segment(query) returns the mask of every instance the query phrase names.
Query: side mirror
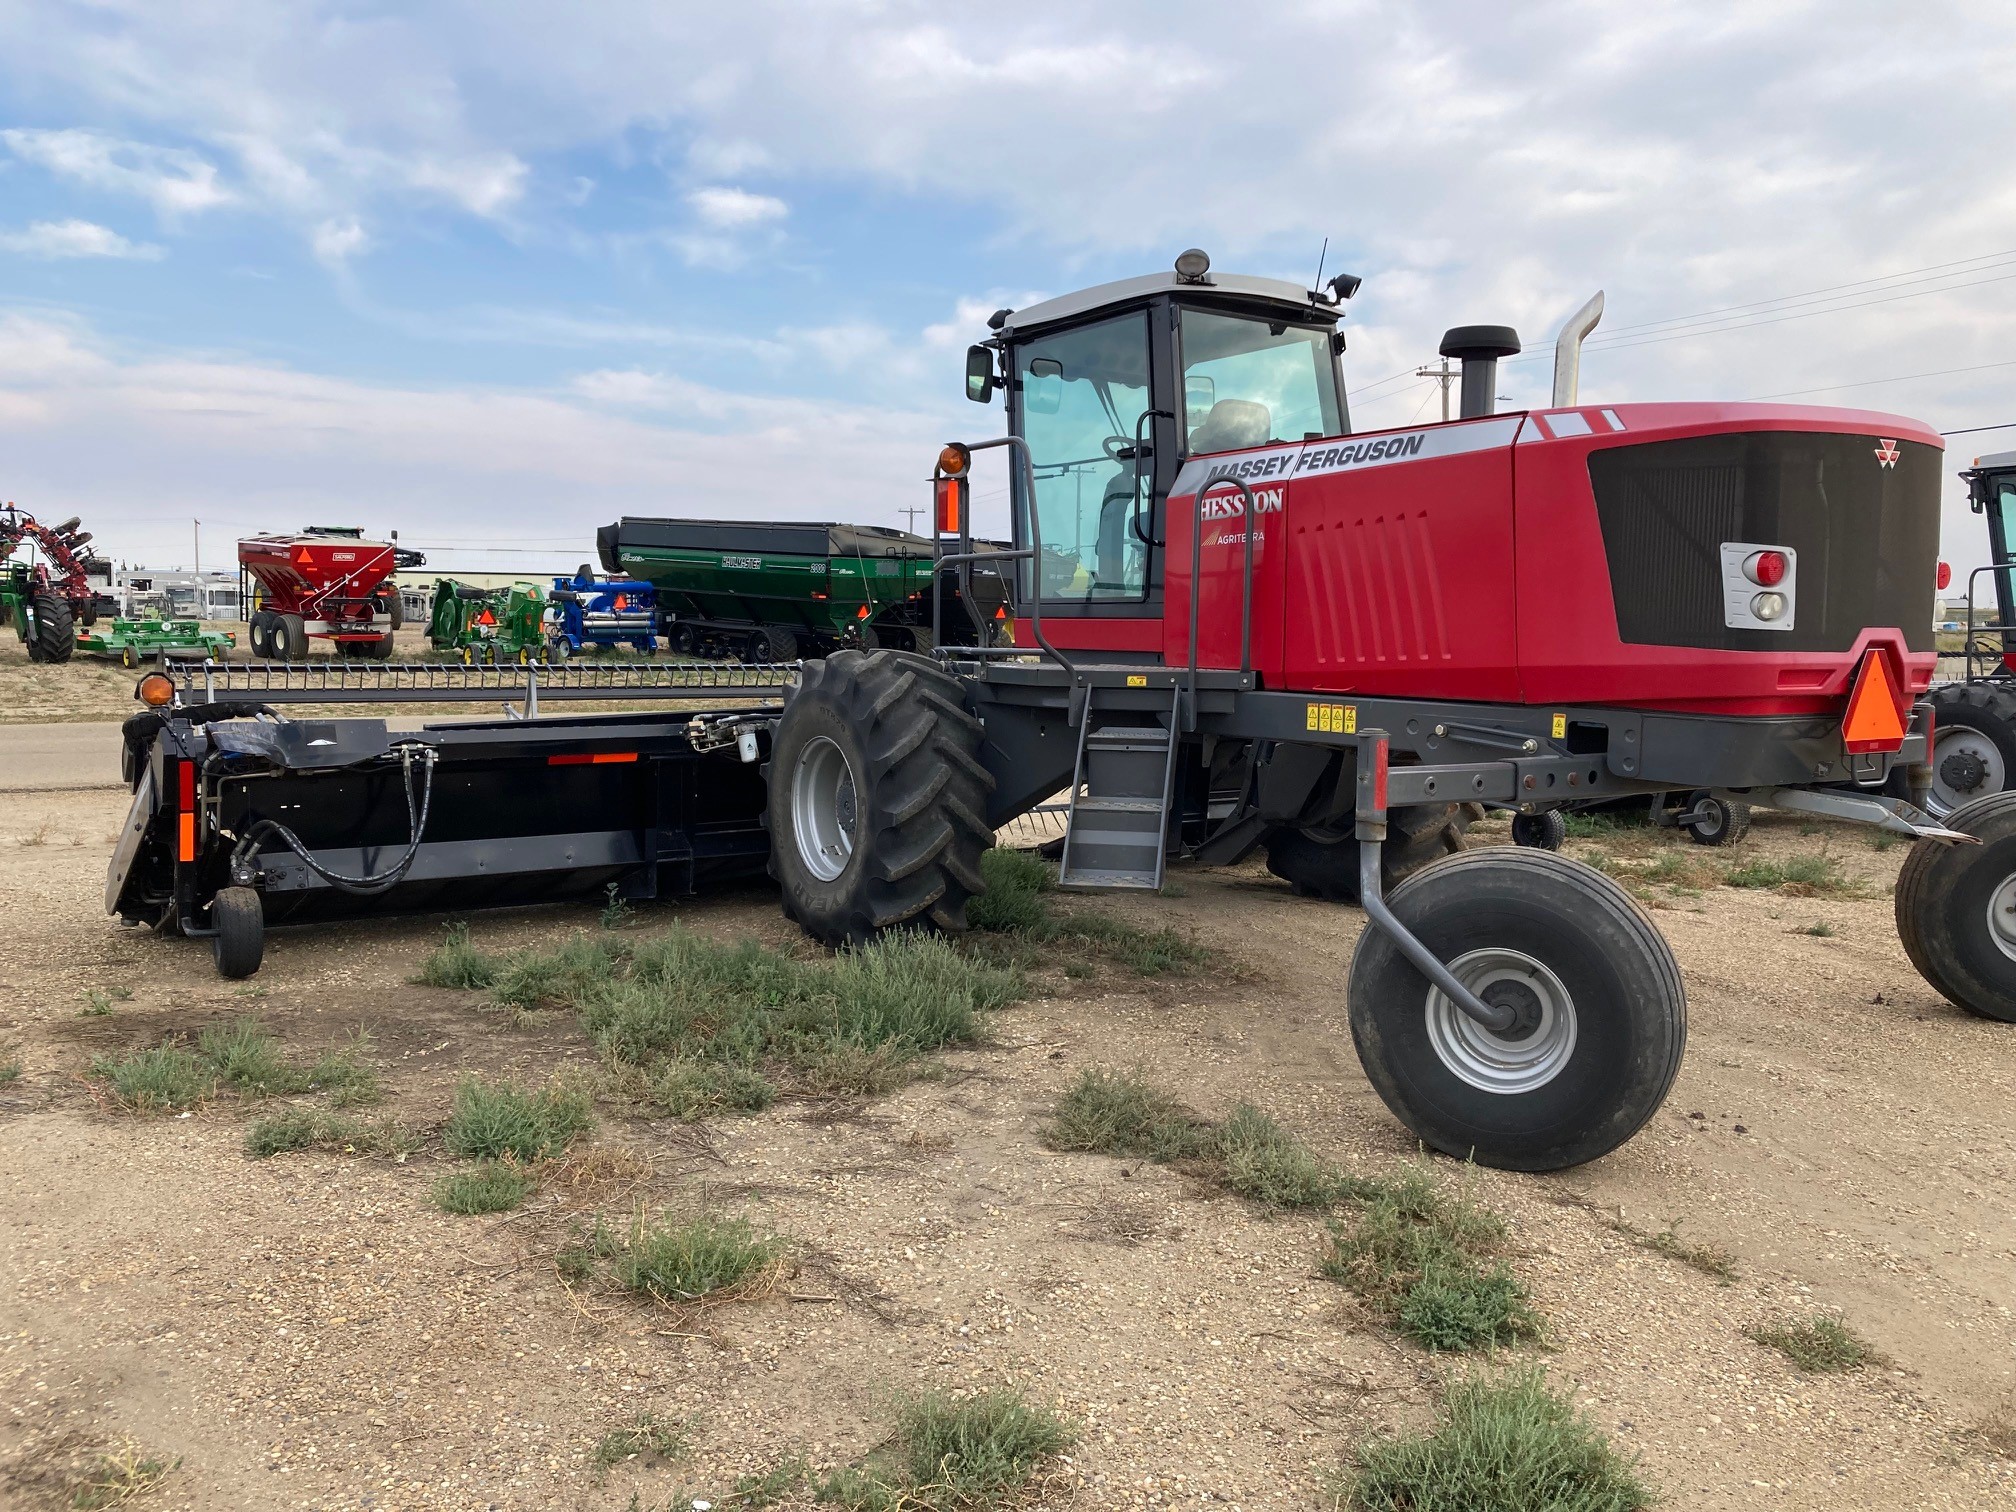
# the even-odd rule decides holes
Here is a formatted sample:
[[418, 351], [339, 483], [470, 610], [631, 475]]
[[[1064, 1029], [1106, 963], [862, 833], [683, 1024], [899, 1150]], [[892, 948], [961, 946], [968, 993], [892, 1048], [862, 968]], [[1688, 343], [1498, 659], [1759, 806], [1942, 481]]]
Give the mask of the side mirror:
[[1209, 412], [1215, 402], [1215, 381], [1208, 376], [1192, 375], [1185, 379], [1185, 408], [1192, 416], [1201, 416]]
[[985, 403], [990, 401], [996, 385], [993, 353], [983, 345], [969, 346], [966, 356], [966, 397], [973, 402]]
[[1061, 362], [1052, 358], [1035, 358], [1030, 362], [1023, 392], [1023, 409], [1030, 414], [1053, 415], [1060, 411], [1063, 394], [1063, 367]]

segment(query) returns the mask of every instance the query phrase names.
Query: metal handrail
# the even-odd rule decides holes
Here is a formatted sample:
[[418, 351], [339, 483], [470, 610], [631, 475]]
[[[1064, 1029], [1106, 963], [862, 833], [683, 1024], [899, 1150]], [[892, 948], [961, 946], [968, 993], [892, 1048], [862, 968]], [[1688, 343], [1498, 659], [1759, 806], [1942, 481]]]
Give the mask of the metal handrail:
[[1240, 671], [1243, 676], [1251, 672], [1251, 624], [1253, 557], [1257, 502], [1250, 486], [1237, 476], [1221, 475], [1207, 481], [1198, 488], [1193, 501], [1192, 556], [1189, 590], [1188, 643], [1188, 684], [1191, 723], [1195, 722], [1198, 663], [1198, 642], [1202, 536], [1204, 521], [1203, 507], [1206, 496], [1221, 485], [1235, 486], [1241, 492], [1244, 508], [1243, 572]]
[[[1991, 654], [1975, 650], [1975, 613], [1976, 579], [1985, 573], [2007, 572], [2016, 571], [2016, 561], [2006, 561], [1978, 566], [1970, 571], [1967, 592], [1967, 624], [1963, 651], [1965, 675], [1970, 681], [1974, 679], [1977, 657], [1989, 658]], [[1992, 654], [1992, 660], [1999, 662], [2010, 653], [2009, 637], [2016, 626], [2001, 625], [1996, 628], [2002, 647]], [[1997, 611], [1999, 616], [1999, 597]]]
[[[1041, 542], [1039, 512], [1037, 508], [1033, 456], [1025, 438], [1011, 435], [979, 443], [960, 443], [967, 454], [1006, 446], [1012, 448], [1021, 460], [1029, 505], [1027, 511], [1031, 544], [1026, 553], [1032, 561], [1032, 592], [1030, 600], [1030, 616], [1033, 634], [1039, 647], [1076, 678], [1077, 665], [1049, 642], [1043, 626], [1041, 579]], [[970, 496], [969, 507], [961, 510], [959, 541], [963, 551], [957, 555], [972, 555]], [[934, 550], [940, 538], [934, 514]], [[934, 483], [945, 475], [934, 467]], [[934, 608], [934, 631], [938, 619]]]

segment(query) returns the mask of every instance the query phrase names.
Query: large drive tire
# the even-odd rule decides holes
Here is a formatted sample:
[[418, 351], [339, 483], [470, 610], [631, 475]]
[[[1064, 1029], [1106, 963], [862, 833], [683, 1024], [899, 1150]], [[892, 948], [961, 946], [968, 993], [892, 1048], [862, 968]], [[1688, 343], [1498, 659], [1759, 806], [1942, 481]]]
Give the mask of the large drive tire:
[[283, 613], [276, 616], [273, 644], [281, 660], [291, 665], [308, 661], [308, 636], [303, 615]]
[[[1296, 895], [1350, 903], [1359, 901], [1359, 843], [1347, 834], [1341, 841], [1326, 844], [1298, 830], [1279, 831], [1267, 841], [1268, 870], [1290, 883]], [[1470, 807], [1452, 804], [1407, 807], [1390, 810], [1382, 858], [1383, 886], [1389, 889], [1430, 863], [1465, 849], [1464, 833], [1474, 815]]]
[[903, 653], [846, 651], [804, 664], [801, 681], [777, 726], [770, 763], [767, 823], [772, 839], [770, 871], [782, 886], [784, 912], [815, 938], [833, 945], [860, 944], [879, 931], [911, 923], [963, 930], [967, 900], [985, 890], [979, 856], [994, 840], [985, 807], [994, 782], [978, 759], [982, 724], [963, 707], [959, 682], [927, 660]]
[[47, 663], [62, 663], [70, 660], [76, 647], [72, 606], [67, 599], [55, 593], [37, 592], [30, 599], [34, 614], [34, 632], [30, 647], [31, 659]]
[[1941, 819], [1966, 804], [2008, 789], [2016, 782], [2016, 685], [2000, 682], [1953, 683], [1933, 690], [1928, 696], [1934, 712], [1934, 745], [1931, 753], [1932, 785], [1926, 808]]
[[1752, 824], [1751, 805], [1703, 795], [1697, 798], [1692, 808], [1703, 816], [1698, 822], [1682, 826], [1693, 843], [1714, 847], [1734, 846], [1748, 835]]
[[228, 979], [243, 979], [256, 973], [263, 958], [263, 903], [257, 891], [249, 887], [234, 886], [221, 889], [215, 896], [211, 907], [212, 923], [217, 932], [212, 938], [213, 960], [220, 975]]
[[1427, 868], [1394, 891], [1389, 901], [1396, 916], [1482, 998], [1521, 1010], [1523, 1021], [1503, 1036], [1477, 1026], [1411, 965], [1382, 931], [1367, 926], [1353, 955], [1349, 1000], [1354, 1039], [1367, 1076], [1386, 1104], [1424, 1143], [1440, 1151], [1496, 1168], [1555, 1171], [1596, 1159], [1627, 1141], [1658, 1109], [1680, 1068], [1687, 1033], [1684, 987], [1671, 951], [1649, 918], [1616, 883], [1589, 867], [1546, 851], [1499, 847], [1465, 853]]
[[1911, 962], [1930, 985], [1961, 1008], [1980, 1017], [2016, 1024], [2016, 792], [1989, 795], [1950, 812], [1941, 820], [1945, 826], [1980, 838], [1980, 845], [1951, 844], [1925, 838], [1917, 841], [1901, 869], [1893, 898], [1899, 937]]

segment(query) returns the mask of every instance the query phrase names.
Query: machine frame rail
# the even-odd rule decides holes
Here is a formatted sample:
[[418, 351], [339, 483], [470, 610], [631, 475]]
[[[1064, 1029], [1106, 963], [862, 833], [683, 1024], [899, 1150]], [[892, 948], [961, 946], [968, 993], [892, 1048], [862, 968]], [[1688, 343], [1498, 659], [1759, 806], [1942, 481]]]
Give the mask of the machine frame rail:
[[535, 716], [541, 700], [560, 702], [660, 699], [714, 699], [723, 696], [778, 697], [797, 682], [800, 663], [737, 664], [697, 663], [429, 664], [361, 663], [333, 660], [308, 664], [171, 661], [164, 673], [176, 683], [178, 705], [248, 699], [268, 704], [372, 704], [515, 701], [524, 704], [527, 717]]

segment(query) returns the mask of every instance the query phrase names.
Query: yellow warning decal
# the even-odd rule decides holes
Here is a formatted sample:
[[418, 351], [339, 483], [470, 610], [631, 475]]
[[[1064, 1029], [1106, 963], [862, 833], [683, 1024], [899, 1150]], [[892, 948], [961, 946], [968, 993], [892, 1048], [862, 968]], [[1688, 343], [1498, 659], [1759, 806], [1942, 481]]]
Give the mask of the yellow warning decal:
[[1565, 738], [1567, 727], [1567, 716], [1563, 713], [1556, 713], [1552, 715], [1551, 728], [1551, 738], [1560, 739]]
[[1133, 674], [1127, 676], [1126, 685], [1130, 687], [1145, 687], [1149, 684], [1146, 675]]
[[1311, 702], [1306, 705], [1306, 730], [1325, 733], [1357, 733], [1357, 711], [1356, 706]]

